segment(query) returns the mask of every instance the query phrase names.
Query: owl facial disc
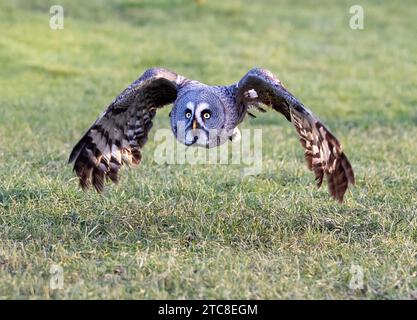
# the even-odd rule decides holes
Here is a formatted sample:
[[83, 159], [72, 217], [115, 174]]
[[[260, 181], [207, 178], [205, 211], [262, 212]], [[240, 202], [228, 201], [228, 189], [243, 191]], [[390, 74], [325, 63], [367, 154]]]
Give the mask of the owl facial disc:
[[176, 137], [180, 142], [188, 146], [196, 146], [208, 148], [215, 147], [225, 142], [232, 134], [228, 134], [224, 128], [226, 114], [222, 102], [216, 95], [205, 90], [199, 90], [186, 93], [175, 102], [171, 115], [171, 126]]

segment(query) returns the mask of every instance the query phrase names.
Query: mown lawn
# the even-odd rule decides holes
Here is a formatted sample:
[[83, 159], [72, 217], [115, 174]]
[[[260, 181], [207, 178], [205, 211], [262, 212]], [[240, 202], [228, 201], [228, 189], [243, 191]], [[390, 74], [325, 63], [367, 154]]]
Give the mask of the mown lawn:
[[[190, 0], [176, 1], [58, 1], [65, 9], [64, 30], [50, 30], [49, 7], [57, 1], [6, 1], [0, 5], [0, 298], [36, 299], [167, 298], [302, 299], [417, 298], [417, 41], [417, 6], [414, 0], [397, 2], [385, 1], [232, 1], [208, 0], [201, 6]], [[261, 128], [263, 136], [262, 173], [241, 179], [239, 165], [158, 165], [153, 159], [156, 146], [152, 133], [145, 150], [142, 165], [134, 170], [123, 169], [120, 185], [107, 187], [103, 195], [81, 192], [67, 160], [72, 147], [87, 128], [121, 90], [151, 66], [163, 66], [210, 84], [231, 84], [255, 65], [275, 72], [286, 86], [318, 115], [341, 140], [356, 172], [357, 186], [347, 193], [345, 203], [340, 205], [330, 199], [325, 188], [316, 190], [313, 176], [304, 165], [303, 152], [294, 130], [281, 115], [270, 112], [246, 121], [242, 128]], [[349, 29], [349, 9], [352, 4], [361, 4], [365, 11], [365, 30]], [[50, 269], [53, 264], [63, 267], [64, 286], [62, 290], [50, 289]], [[364, 273], [363, 288], [350, 288], [352, 264], [361, 267]], [[154, 128], [169, 128], [167, 107], [157, 115]]]

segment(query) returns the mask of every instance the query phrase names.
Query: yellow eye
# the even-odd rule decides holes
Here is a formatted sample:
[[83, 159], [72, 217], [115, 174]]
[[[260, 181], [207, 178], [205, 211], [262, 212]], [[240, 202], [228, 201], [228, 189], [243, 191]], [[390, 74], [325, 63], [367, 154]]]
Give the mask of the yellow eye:
[[186, 112], [185, 116], [187, 119], [191, 118], [192, 115], [191, 112]]
[[212, 115], [208, 112], [204, 112], [206, 113], [203, 113], [203, 118], [205, 119], [209, 119], [211, 116]]

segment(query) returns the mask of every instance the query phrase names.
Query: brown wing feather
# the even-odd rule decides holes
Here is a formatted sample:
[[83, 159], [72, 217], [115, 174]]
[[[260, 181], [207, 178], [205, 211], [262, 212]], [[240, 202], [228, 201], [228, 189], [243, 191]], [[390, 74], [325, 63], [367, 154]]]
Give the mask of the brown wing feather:
[[84, 191], [92, 184], [99, 193], [103, 190], [105, 180], [109, 179], [117, 184], [119, 178], [118, 173], [123, 164], [132, 165], [138, 165], [141, 160], [141, 149], [147, 141], [148, 134], [152, 126], [152, 120], [156, 113], [156, 109], [175, 101], [177, 94], [177, 82], [178, 76], [174, 73], [164, 69], [154, 68], [147, 71], [120, 94], [100, 117], [94, 123], [74, 148], [70, 156], [69, 163], [74, 162], [74, 170], [79, 179], [80, 185]]
[[295, 109], [291, 109], [292, 121], [300, 137], [300, 140], [305, 150], [305, 157], [308, 168], [314, 172], [318, 188], [322, 183], [325, 174], [328, 184], [329, 191], [330, 195], [341, 203], [349, 183], [354, 184], [355, 182], [353, 170], [348, 159], [343, 152], [341, 144], [327, 128], [317, 119], [311, 114], [300, 112]]
[[330, 195], [341, 203], [349, 184], [355, 185], [354, 173], [351, 164], [342, 150], [342, 146], [335, 136], [332, 134], [318, 118], [291, 94], [273, 74], [267, 70], [256, 68], [248, 72], [238, 83], [236, 87], [236, 100], [239, 110], [246, 111], [245, 105], [249, 103], [254, 103], [253, 97], [250, 101], [245, 99], [247, 90], [255, 90], [258, 97], [255, 102], [260, 102], [269, 106], [275, 110], [283, 114], [288, 120], [292, 122], [300, 138], [301, 143], [305, 150], [305, 157], [308, 168], [314, 172], [318, 188], [322, 184], [324, 176], [326, 176]]

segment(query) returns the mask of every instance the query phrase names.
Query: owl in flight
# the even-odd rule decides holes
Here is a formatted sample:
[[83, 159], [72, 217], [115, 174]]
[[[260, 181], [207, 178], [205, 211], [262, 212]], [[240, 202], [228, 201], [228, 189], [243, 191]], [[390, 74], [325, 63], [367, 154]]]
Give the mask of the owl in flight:
[[247, 114], [253, 116], [249, 110], [266, 111], [260, 105], [265, 105], [282, 114], [293, 124], [304, 148], [308, 168], [314, 172], [318, 188], [322, 183], [325, 175], [330, 195], [341, 203], [349, 184], [355, 184], [354, 172], [348, 159], [342, 150], [341, 144], [319, 119], [284, 87], [282, 83], [268, 70], [257, 68], [252, 69], [239, 81], [229, 86], [211, 86], [189, 79], [163, 68], [151, 68], [124, 90], [107, 108], [87, 131], [73, 149], [69, 159], [70, 163], [74, 162], [74, 170], [84, 191], [92, 184], [98, 192], [102, 192], [105, 178], [117, 183], [119, 170], [123, 164], [136, 165], [140, 163], [142, 149], [147, 140], [156, 111], [166, 105], [174, 104], [170, 114], [170, 123], [175, 138], [187, 146], [215, 147], [240, 135], [237, 127], [243, 120]]

